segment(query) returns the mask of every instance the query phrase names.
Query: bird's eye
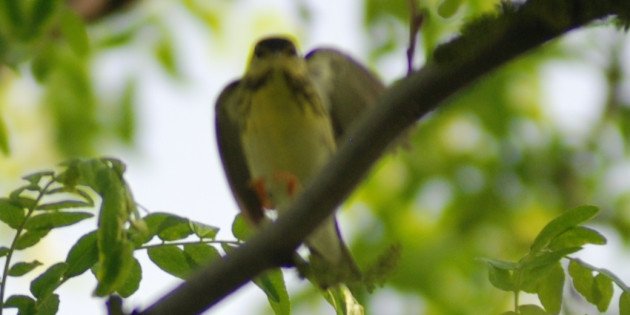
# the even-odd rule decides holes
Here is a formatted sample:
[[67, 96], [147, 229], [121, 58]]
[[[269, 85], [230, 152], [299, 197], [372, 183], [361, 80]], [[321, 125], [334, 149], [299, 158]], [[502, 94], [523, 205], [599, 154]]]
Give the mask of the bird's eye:
[[264, 51], [258, 47], [254, 50], [254, 55], [256, 58], [260, 58], [264, 56]]

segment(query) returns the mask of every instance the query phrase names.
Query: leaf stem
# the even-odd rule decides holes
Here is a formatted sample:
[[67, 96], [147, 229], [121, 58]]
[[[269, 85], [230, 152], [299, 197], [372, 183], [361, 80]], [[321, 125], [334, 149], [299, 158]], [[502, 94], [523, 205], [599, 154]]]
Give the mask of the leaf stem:
[[8, 279], [8, 272], [12, 257], [12, 256], [16, 249], [17, 241], [21, 235], [24, 230], [24, 227], [26, 223], [52, 184], [56, 181], [56, 177], [52, 176], [50, 180], [39, 193], [37, 197], [33, 203], [27, 208], [27, 212], [25, 217], [20, 226], [16, 229], [16, 233], [12, 241], [8, 254], [7, 254], [3, 270], [2, 278], [0, 284], [0, 315], [3, 315], [4, 295], [6, 287], [6, 283]]
[[137, 248], [135, 249], [146, 249], [163, 246], [168, 246], [173, 245], [177, 246], [181, 245], [200, 244], [198, 243], [211, 244], [221, 244], [236, 245], [240, 245], [243, 243], [239, 241], [232, 241], [210, 240], [206, 241], [202, 240], [199, 240], [201, 241], [188, 242], [184, 241], [180, 242], [163, 243], [155, 244], [144, 245]]

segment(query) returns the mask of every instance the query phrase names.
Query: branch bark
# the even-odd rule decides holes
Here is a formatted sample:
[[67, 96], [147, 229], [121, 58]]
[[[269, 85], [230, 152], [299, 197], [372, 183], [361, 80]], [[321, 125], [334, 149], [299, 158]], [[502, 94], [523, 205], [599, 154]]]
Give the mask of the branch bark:
[[418, 120], [470, 84], [507, 62], [571, 30], [584, 25], [590, 21], [629, 10], [625, 0], [531, 0], [517, 8], [508, 8], [503, 14], [485, 20], [483, 27], [470, 30], [460, 37], [436, 51], [436, 60], [451, 59], [447, 61], [435, 61], [389, 88], [385, 93], [374, 110], [361, 120], [351, 134], [350, 141], [338, 151], [322, 172], [275, 223], [262, 230], [248, 242], [225, 257], [197, 273], [140, 314], [197, 314], [209, 308], [267, 269], [281, 266], [284, 262], [282, 258], [289, 256], [315, 227], [333, 212], [358, 184], [376, 161], [382, 156], [391, 142]]

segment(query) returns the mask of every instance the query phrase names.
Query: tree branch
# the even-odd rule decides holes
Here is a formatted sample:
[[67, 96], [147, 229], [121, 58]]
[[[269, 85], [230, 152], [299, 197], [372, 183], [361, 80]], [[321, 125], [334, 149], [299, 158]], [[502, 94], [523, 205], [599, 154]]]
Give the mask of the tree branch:
[[140, 314], [195, 314], [207, 309], [265, 270], [283, 265], [283, 258], [291, 254], [317, 225], [334, 212], [335, 208], [348, 196], [394, 139], [418, 120], [470, 84], [508, 61], [565, 33], [589, 22], [628, 9], [627, 0], [532, 0], [517, 8], [506, 8], [503, 14], [483, 20], [485, 24], [464, 31], [464, 35], [436, 51], [436, 60], [388, 89], [374, 110], [361, 120], [351, 134], [350, 141], [340, 149], [320, 174], [275, 223], [266, 227], [248, 242], [225, 257], [197, 273]]

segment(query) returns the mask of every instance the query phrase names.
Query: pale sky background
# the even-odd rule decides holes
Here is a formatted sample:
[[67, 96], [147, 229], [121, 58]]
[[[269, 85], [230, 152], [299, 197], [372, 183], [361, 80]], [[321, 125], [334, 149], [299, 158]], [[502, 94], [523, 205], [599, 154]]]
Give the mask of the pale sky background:
[[[218, 239], [231, 239], [230, 226], [237, 209], [226, 184], [216, 148], [213, 121], [214, 102], [223, 86], [242, 74], [250, 47], [261, 36], [277, 33], [290, 33], [304, 40], [300, 45], [306, 50], [323, 45], [336, 47], [349, 53], [359, 60], [366, 62], [366, 43], [369, 39], [362, 32], [362, 9], [359, 1], [305, 1], [313, 10], [313, 29], [304, 29], [291, 7], [295, 2], [287, 0], [261, 1], [239, 1], [224, 17], [226, 32], [220, 36], [212, 34], [197, 20], [189, 18], [189, 12], [170, 1], [150, 4], [154, 13], [165, 18], [176, 44], [178, 61], [184, 73], [184, 82], [177, 82], [166, 77], [151, 55], [151, 48], [140, 41], [129, 50], [113, 50], [97, 57], [94, 63], [97, 89], [105, 94], [119, 93], [129, 76], [140, 77], [137, 150], [126, 150], [111, 146], [105, 153], [122, 159], [127, 165], [126, 177], [138, 202], [152, 211], [165, 211], [222, 227]], [[598, 105], [604, 97], [602, 89], [604, 82], [595, 65], [564, 62], [545, 67], [544, 95], [549, 104], [545, 113], [568, 134], [585, 131], [584, 125], [600, 114]], [[61, 297], [60, 314], [77, 314], [88, 311], [104, 310], [103, 301], [91, 298], [94, 282], [92, 275], [86, 273], [63, 286], [58, 292]], [[153, 265], [143, 252], [139, 256], [143, 267], [143, 279], [139, 291], [125, 302], [127, 307], [144, 307], [178, 284], [179, 280], [166, 274]], [[46, 257], [45, 262], [53, 263], [64, 260], [69, 246], [80, 235], [93, 228], [94, 220], [56, 231], [34, 249], [34, 257], [17, 255], [25, 260]], [[208, 314], [246, 314], [267, 304], [264, 294], [253, 285], [247, 285], [212, 309]], [[409, 308], [421, 310], [423, 306], [414, 299], [381, 289], [374, 300], [376, 314], [405, 314]], [[587, 247], [585, 253], [593, 265], [610, 268], [629, 281], [630, 275], [612, 264], [619, 261], [619, 242], [614, 239], [606, 248]], [[404, 75], [404, 51], [401, 55], [381, 63], [377, 71], [388, 80]], [[615, 189], [630, 190], [630, 164], [621, 161], [611, 181], [616, 182]], [[15, 278], [10, 278], [8, 294], [28, 291], [28, 283]], [[15, 83], [18, 93], [33, 88], [33, 84], [27, 76]], [[28, 152], [26, 145], [14, 141], [14, 152]], [[37, 94], [23, 98], [12, 106], [22, 106]], [[33, 167], [50, 168], [52, 164], [38, 164]], [[3, 195], [13, 187], [0, 187]], [[41, 268], [32, 274], [36, 275], [45, 269]], [[627, 255], [621, 260], [630, 261]], [[291, 281], [292, 286], [301, 284]], [[291, 271], [289, 277], [296, 278]]]

